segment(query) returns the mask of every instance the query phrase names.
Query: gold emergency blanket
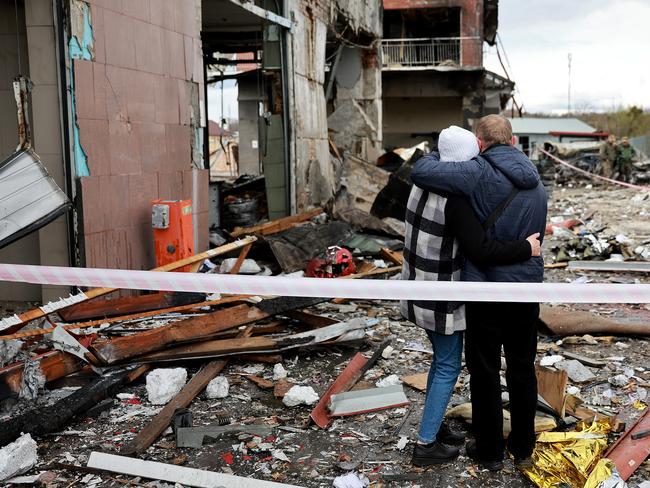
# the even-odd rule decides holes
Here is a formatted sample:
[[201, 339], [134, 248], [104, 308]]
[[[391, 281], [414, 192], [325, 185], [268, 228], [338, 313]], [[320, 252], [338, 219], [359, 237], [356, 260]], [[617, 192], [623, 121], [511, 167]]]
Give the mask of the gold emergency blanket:
[[[563, 486], [569, 486], [573, 488], [595, 488], [611, 475], [611, 470], [606, 469], [608, 465], [604, 463], [598, 464], [601, 457], [607, 446], [607, 433], [611, 430], [610, 423], [606, 420], [596, 420], [591, 424], [580, 423], [574, 432], [544, 432], [539, 435], [532, 457], [532, 466], [521, 469], [525, 475], [537, 486], [541, 488], [553, 488]], [[598, 465], [598, 470], [593, 469]]]

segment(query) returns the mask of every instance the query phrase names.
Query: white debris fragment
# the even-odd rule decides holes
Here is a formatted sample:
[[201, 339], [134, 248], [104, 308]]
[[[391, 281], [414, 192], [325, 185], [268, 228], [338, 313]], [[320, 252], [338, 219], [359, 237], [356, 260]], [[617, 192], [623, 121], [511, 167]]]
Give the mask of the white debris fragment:
[[594, 380], [596, 377], [590, 370], [577, 360], [564, 360], [566, 361], [561, 361], [555, 364], [555, 368], [566, 371], [570, 380], [574, 382], [580, 383]]
[[273, 380], [276, 381], [287, 377], [287, 372], [286, 370], [281, 363], [278, 363], [274, 365], [273, 372]]
[[229, 391], [229, 383], [226, 377], [221, 375], [216, 377], [207, 384], [206, 390], [206, 394], [207, 398], [212, 399], [227, 398]]
[[608, 379], [608, 382], [612, 385], [618, 387], [622, 387], [628, 384], [629, 380], [628, 376], [624, 374], [620, 374], [615, 376]]
[[363, 481], [354, 471], [349, 473], [336, 477], [333, 482], [333, 488], [363, 488], [369, 485], [369, 480], [364, 477]]
[[32, 438], [30, 434], [24, 434], [15, 441], [0, 449], [0, 482], [24, 473], [33, 467], [38, 462], [37, 449], [37, 444]]
[[401, 451], [405, 448], [409, 441], [408, 437], [404, 436], [400, 436], [400, 438], [396, 445], [396, 450], [397, 448], [400, 452]]
[[272, 453], [273, 458], [286, 462], [290, 462], [290, 460], [285, 453], [281, 450], [273, 450]]
[[373, 266], [377, 267], [378, 268], [387, 268], [388, 266], [384, 260], [379, 259], [375, 259], [374, 261], [373, 259]]
[[622, 349], [626, 349], [630, 347], [629, 344], [627, 344], [623, 342], [617, 342], [613, 345], [615, 345], [615, 347]]
[[580, 394], [580, 388], [573, 386], [568, 386], [567, 389], [567, 393], [571, 395], [576, 396]]
[[545, 356], [541, 358], [540, 363], [541, 366], [553, 366], [557, 363], [564, 360], [565, 359], [563, 356], [559, 355], [551, 355], [549, 356]]
[[136, 398], [136, 395], [128, 393], [119, 393], [116, 395], [118, 399], [123, 400], [133, 399]]
[[183, 387], [187, 380], [187, 371], [183, 368], [160, 368], [152, 371], [147, 375], [146, 382], [146, 386], [149, 402], [155, 405], [163, 405], [169, 402]]
[[[252, 259], [244, 259], [244, 260], [239, 270], [238, 274], [255, 274], [261, 272], [262, 270], [258, 264]], [[226, 274], [231, 272], [238, 258], [229, 258], [224, 260], [221, 264], [219, 271], [222, 274]]]
[[254, 365], [248, 365], [242, 368], [241, 371], [246, 374], [251, 374], [256, 375], [264, 371], [264, 367], [262, 365], [256, 364], [252, 364]]
[[308, 405], [312, 405], [319, 400], [319, 396], [312, 387], [306, 386], [298, 386], [294, 386], [287, 392], [283, 398], [283, 403], [287, 406], [291, 407], [303, 404]]
[[382, 357], [385, 359], [389, 359], [392, 355], [394, 351], [394, 349], [392, 346], [388, 345], [389, 346], [386, 346], [382, 352]]
[[11, 363], [17, 354], [21, 349], [23, 342], [18, 340], [8, 340], [4, 341], [0, 341], [0, 367], [4, 367], [6, 365]]
[[376, 386], [380, 388], [392, 386], [401, 384], [402, 382], [398, 376], [394, 374], [392, 374], [376, 382]]

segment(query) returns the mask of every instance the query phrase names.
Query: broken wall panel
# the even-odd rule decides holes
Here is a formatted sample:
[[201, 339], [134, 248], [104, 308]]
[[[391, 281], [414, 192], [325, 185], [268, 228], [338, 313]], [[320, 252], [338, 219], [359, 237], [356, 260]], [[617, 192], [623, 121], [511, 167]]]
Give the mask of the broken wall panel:
[[[202, 168], [203, 84], [203, 68], [200, 35], [200, 0], [185, 0], [169, 4], [165, 14], [155, 2], [124, 3], [110, 6], [104, 2], [90, 1], [88, 22], [94, 42], [89, 54], [69, 61], [73, 68], [74, 99], [80, 146], [86, 156], [89, 174], [79, 179], [81, 224], [81, 252], [86, 265], [113, 268], [147, 269], [153, 265], [150, 219], [150, 206], [153, 199], [192, 199], [196, 249], [207, 248], [208, 172]], [[75, 16], [84, 9], [71, 8], [72, 26], [81, 24]], [[70, 0], [71, 7], [84, 2]]]

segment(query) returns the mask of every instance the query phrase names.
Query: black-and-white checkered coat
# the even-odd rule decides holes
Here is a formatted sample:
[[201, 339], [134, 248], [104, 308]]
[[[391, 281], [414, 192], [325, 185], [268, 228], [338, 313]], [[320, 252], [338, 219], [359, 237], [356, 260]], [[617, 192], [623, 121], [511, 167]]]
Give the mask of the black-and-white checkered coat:
[[[458, 242], [445, 226], [445, 207], [448, 199], [437, 194], [424, 191], [414, 185], [409, 196], [405, 221], [406, 227], [402, 280], [455, 281], [459, 281], [463, 262], [459, 250]], [[466, 329], [465, 306], [457, 302], [424, 301], [402, 300], [401, 305], [401, 313], [405, 318], [423, 328], [447, 335]]]

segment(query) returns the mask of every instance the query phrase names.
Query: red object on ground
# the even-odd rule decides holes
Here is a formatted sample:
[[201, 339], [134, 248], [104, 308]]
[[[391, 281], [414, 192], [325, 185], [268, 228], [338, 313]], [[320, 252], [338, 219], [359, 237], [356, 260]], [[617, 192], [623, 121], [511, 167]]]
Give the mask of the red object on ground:
[[631, 435], [650, 428], [650, 408], [646, 408], [645, 412], [633, 426], [628, 430], [609, 448], [604, 457], [613, 461], [622, 479], [626, 481], [645, 460], [650, 454], [650, 436], [634, 440]]
[[356, 270], [352, 255], [349, 250], [338, 246], [332, 246], [327, 248], [324, 256], [315, 257], [307, 264], [306, 273], [308, 277], [331, 278], [353, 274]]
[[220, 456], [227, 465], [231, 465], [234, 461], [234, 457], [232, 453], [222, 453]]
[[334, 382], [322, 396], [319, 402], [310, 414], [311, 419], [321, 428], [325, 429], [331, 423], [331, 418], [327, 406], [332, 395], [347, 391], [358, 381], [361, 375], [361, 370], [368, 360], [361, 353], [357, 353], [352, 359], [345, 369], [341, 373]]
[[582, 224], [581, 220], [575, 219], [569, 219], [559, 223], [547, 224], [545, 231], [545, 234], [553, 234], [553, 227], [559, 227], [569, 229], [571, 229], [578, 225]]

